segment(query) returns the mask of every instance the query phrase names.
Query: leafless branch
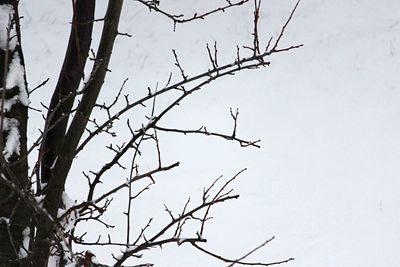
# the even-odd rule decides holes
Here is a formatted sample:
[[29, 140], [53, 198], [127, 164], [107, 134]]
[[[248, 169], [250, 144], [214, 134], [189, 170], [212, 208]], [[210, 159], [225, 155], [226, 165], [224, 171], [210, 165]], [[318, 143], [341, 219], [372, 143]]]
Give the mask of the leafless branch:
[[[287, 47], [289, 48], [279, 49], [277, 48], [281, 39], [283, 36], [286, 29], [288, 25], [292, 19], [295, 12], [300, 2], [300, 0], [298, 0], [295, 5], [291, 12], [291, 13], [283, 26], [273, 46], [269, 51], [270, 51], [269, 54], [271, 54], [275, 52], [279, 52], [288, 51], [292, 49], [298, 48], [302, 46], [303, 45], [298, 45]], [[268, 51], [267, 49], [266, 52]]]
[[201, 247], [197, 244], [195, 243], [191, 243], [192, 246], [210, 256], [227, 263], [231, 264], [227, 266], [232, 266], [236, 264], [247, 266], [269, 266], [283, 264], [291, 261], [295, 259], [294, 258], [290, 258], [285, 260], [273, 262], [266, 263], [258, 262], [244, 262], [242, 261], [229, 259], [212, 252]]
[[160, 131], [168, 132], [172, 132], [184, 134], [199, 134], [209, 136], [213, 136], [220, 137], [224, 139], [232, 141], [236, 141], [243, 147], [253, 146], [254, 147], [260, 148], [259, 144], [260, 140], [253, 141], [249, 141], [238, 138], [232, 135], [228, 135], [214, 132], [208, 131], [206, 127], [203, 126], [196, 130], [178, 129], [168, 128], [157, 126], [153, 127]]
[[260, 245], [251, 250], [243, 256], [238, 259], [234, 262], [233, 262], [229, 265], [226, 267], [230, 267], [239, 262], [240, 262], [245, 259], [249, 256], [263, 247], [267, 244], [271, 242], [271, 241], [275, 239], [275, 237], [274, 236], [269, 239], [265, 241]]
[[159, 13], [165, 16], [174, 22], [174, 30], [176, 29], [176, 25], [178, 24], [190, 22], [196, 20], [204, 20], [207, 16], [220, 12], [224, 12], [228, 9], [236, 6], [240, 6], [248, 2], [250, 0], [243, 0], [236, 2], [232, 3], [231, 1], [227, 1], [227, 4], [224, 6], [216, 8], [200, 14], [196, 13], [193, 14], [192, 17], [187, 18], [182, 14], [173, 14], [166, 11], [165, 11], [159, 7], [160, 1], [158, 0], [134, 0], [144, 5], [149, 8], [150, 11], [154, 11]]
[[30, 95], [40, 88], [46, 85], [47, 83], [50, 79], [51, 78], [48, 78], [45, 80], [37, 86], [29, 91], [28, 94], [29, 95]]
[[187, 242], [191, 243], [202, 242], [206, 242], [206, 240], [200, 237], [192, 238], [177, 238], [175, 237], [159, 240], [160, 236], [161, 238], [170, 228], [179, 223], [186, 218], [193, 216], [197, 212], [207, 207], [233, 199], [236, 199], [240, 196], [236, 195], [227, 195], [229, 196], [222, 197], [210, 202], [203, 203], [183, 214], [177, 218], [171, 219], [171, 222], [164, 227], [156, 234], [154, 236], [138, 246], [128, 250], [121, 255], [118, 260], [113, 266], [121, 266], [124, 261], [130, 257], [131, 257], [139, 252], [147, 249], [153, 247], [160, 246], [164, 244], [170, 243], [172, 242], [180, 244]]
[[[217, 201], [217, 200], [226, 197], [224, 196], [229, 196], [229, 195], [231, 191], [230, 191], [224, 193], [224, 191], [228, 185], [236, 179], [239, 175], [245, 171], [247, 170], [245, 169], [243, 169], [236, 174], [222, 186], [219, 190], [214, 196], [211, 202]], [[205, 227], [206, 220], [207, 222], [208, 215], [212, 206], [213, 205], [208, 205], [210, 206], [207, 206], [205, 213], [203, 217], [201, 225], [200, 230], [198, 233], [199, 236], [203, 236]], [[215, 184], [214, 182], [210, 187], [210, 190]], [[204, 198], [204, 195], [203, 198], [204, 199], [207, 200], [207, 198]], [[204, 204], [204, 200], [203, 201]]]
[[[300, 2], [297, 2], [275, 40], [271, 37], [262, 52], [259, 32], [261, 0], [254, 0], [252, 44], [237, 49], [230, 62], [222, 62], [216, 43], [206, 46], [210, 66], [194, 75], [189, 75], [176, 51], [172, 50], [175, 65], [179, 71], [176, 79], [170, 71], [166, 84], [158, 88], [158, 81], [155, 89], [148, 87], [147, 93], [132, 96], [123, 93], [127, 79], [122, 84], [111, 102], [98, 103], [98, 97], [105, 77], [116, 36], [132, 36], [117, 29], [123, 0], [112, 0], [109, 4], [104, 21], [103, 33], [97, 54], [93, 53], [94, 65], [86, 83], [78, 91], [90, 46], [91, 34], [84, 35], [79, 29], [81, 24], [90, 25], [100, 20], [92, 19], [79, 22], [77, 3], [89, 3], [82, 1], [72, 1], [74, 14], [68, 51], [76, 53], [69, 65], [60, 72], [63, 87], [55, 90], [50, 105], [42, 104], [46, 111], [45, 124], [38, 138], [30, 148], [26, 148], [19, 159], [9, 164], [0, 153], [0, 183], [10, 191], [9, 198], [17, 196], [17, 205], [24, 203], [31, 211], [30, 224], [32, 243], [26, 250], [29, 255], [19, 263], [33, 261], [32, 265], [45, 266], [49, 253], [71, 261], [75, 257], [71, 248], [73, 244], [92, 246], [116, 246], [122, 248], [122, 256], [114, 257], [116, 266], [120, 266], [130, 257], [140, 258], [145, 250], [169, 244], [181, 245], [186, 243], [201, 251], [230, 265], [267, 266], [290, 262], [292, 258], [283, 261], [266, 263], [246, 262], [246, 258], [266, 245], [273, 237], [237, 259], [228, 259], [204, 248], [198, 244], [206, 242], [205, 234], [212, 208], [219, 204], [239, 197], [229, 186], [245, 169], [238, 172], [231, 178], [223, 183], [219, 177], [204, 191], [198, 205], [189, 198], [178, 212], [174, 212], [165, 205], [165, 209], [170, 217], [160, 229], [150, 232], [151, 218], [132, 241], [131, 234], [134, 226], [133, 202], [155, 182], [155, 176], [178, 167], [180, 162], [165, 164], [160, 140], [161, 132], [212, 136], [239, 143], [243, 147], [259, 147], [260, 140], [250, 141], [238, 137], [238, 122], [239, 110], [230, 109], [230, 115], [233, 121], [233, 128], [226, 133], [210, 131], [204, 126], [197, 129], [183, 129], [160, 126], [161, 121], [188, 98], [217, 80], [240, 72], [269, 66], [272, 55], [301, 47], [296, 45], [281, 47], [280, 42]], [[86, 201], [66, 204], [62, 194], [74, 159], [97, 135], [102, 134], [117, 138], [117, 120], [125, 120], [130, 138], [106, 143], [111, 156], [96, 169], [83, 172], [88, 184], [88, 193]], [[126, 240], [117, 240], [107, 233], [99, 235], [96, 240], [85, 240], [86, 233], [76, 235], [75, 226], [83, 222], [99, 223], [106, 230], [115, 226], [108, 223], [104, 216], [115, 194], [127, 188], [127, 205], [123, 212], [126, 216]], [[221, 6], [202, 13], [195, 13], [191, 16], [170, 13], [161, 8], [159, 0], [134, 0], [173, 21], [174, 30], [177, 24], [203, 19], [213, 14], [246, 4], [250, 0], [225, 0]], [[10, 56], [7, 43], [3, 84], [1, 89], [0, 151], [3, 150], [4, 135], [5, 101], [19, 92], [14, 88], [7, 88], [5, 84]], [[38, 146], [39, 151], [37, 160], [27, 183], [22, 185], [11, 169], [27, 158]], [[107, 188], [105, 193], [95, 194], [97, 187], [115, 166], [121, 168], [126, 181], [114, 187]], [[143, 172], [140, 165], [142, 153], [148, 152], [144, 147], [149, 142], [157, 152], [151, 151], [158, 162], [150, 171]], [[151, 111], [145, 120], [133, 123], [131, 118], [122, 117], [135, 108], [151, 106]], [[15, 246], [10, 225], [6, 225], [13, 253], [17, 255], [20, 246]], [[147, 186], [135, 188], [134, 182], [147, 178], [151, 181]], [[48, 79], [28, 92], [28, 96], [47, 84]], [[101, 121], [92, 112], [93, 108], [106, 115]], [[58, 135], [50, 135], [60, 124], [64, 125]], [[188, 228], [194, 224], [199, 228], [187, 236]], [[167, 97], [169, 102], [158, 104], [158, 96]], [[68, 80], [70, 71], [74, 71], [71, 87]], [[31, 187], [35, 180], [36, 175], [36, 193]], [[12, 38], [8, 29], [8, 42]], [[151, 266], [151, 264], [142, 264], [134, 266]], [[134, 153], [127, 159], [129, 151]], [[125, 163], [129, 159], [130, 169]], [[83, 37], [87, 39], [84, 48]], [[0, 219], [0, 225], [6, 220]], [[71, 116], [72, 122], [67, 122]], [[44, 168], [46, 173], [40, 172]]]
[[[148, 178], [155, 174], [159, 172], [167, 171], [178, 166], [179, 166], [179, 162], [177, 162], [171, 165], [155, 169], [146, 173], [132, 177], [130, 180], [114, 188], [101, 196], [94, 200], [93, 201], [94, 203], [98, 203], [113, 194], [117, 192], [123, 188], [127, 187], [129, 183], [132, 183], [139, 180], [147, 177]], [[93, 199], [89, 199], [90, 202]]]

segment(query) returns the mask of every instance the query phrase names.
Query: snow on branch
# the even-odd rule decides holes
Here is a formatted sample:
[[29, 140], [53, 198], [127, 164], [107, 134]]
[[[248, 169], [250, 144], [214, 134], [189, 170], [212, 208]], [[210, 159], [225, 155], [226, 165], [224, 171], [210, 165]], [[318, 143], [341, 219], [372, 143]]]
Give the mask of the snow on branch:
[[13, 21], [14, 13], [14, 9], [12, 5], [8, 4], [1, 4], [0, 7], [0, 49], [4, 50], [5, 51], [9, 50], [13, 51], [17, 45], [18, 41], [16, 37], [17, 36]]

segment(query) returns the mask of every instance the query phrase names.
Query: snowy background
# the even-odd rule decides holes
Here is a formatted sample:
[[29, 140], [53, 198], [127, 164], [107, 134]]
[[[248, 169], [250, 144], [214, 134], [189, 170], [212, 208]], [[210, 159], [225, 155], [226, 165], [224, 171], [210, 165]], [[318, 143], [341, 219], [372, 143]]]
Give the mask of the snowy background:
[[[190, 196], [200, 198], [202, 188], [220, 175], [229, 178], [242, 168], [249, 168], [235, 184], [235, 190], [242, 195], [240, 199], [214, 211], [215, 218], [206, 232], [209, 242], [206, 247], [232, 258], [236, 258], [275, 234], [276, 240], [253, 256], [251, 260], [273, 261], [293, 257], [297, 259], [285, 266], [308, 267], [400, 266], [400, 179], [400, 12], [400, 3], [394, 0], [375, 1], [371, 0], [303, 0], [282, 41], [282, 46], [303, 43], [304, 48], [271, 57], [271, 67], [222, 79], [184, 103], [160, 124], [193, 129], [205, 124], [209, 130], [230, 132], [232, 127], [228, 109], [238, 107], [240, 112], [238, 134], [247, 139], [262, 139], [262, 149], [241, 148], [235, 143], [198, 136], [161, 135], [161, 144], [166, 162], [182, 161], [179, 169], [158, 177], [157, 182], [135, 205], [134, 227], [142, 227], [149, 217], [155, 217], [154, 231], [169, 218], [163, 211], [163, 203], [178, 212]], [[166, 81], [174, 63], [171, 49], [175, 48], [188, 75], [196, 74], [209, 67], [204, 44], [218, 41], [221, 62], [227, 62], [235, 57], [236, 45], [251, 45], [252, 19], [252, 4], [187, 25], [179, 25], [175, 33], [169, 20], [146, 9], [133, 1], [126, 1], [119, 30], [133, 34], [132, 38], [118, 38], [111, 64], [112, 71], [105, 84], [102, 100], [110, 100], [125, 78], [130, 78], [126, 88], [134, 95], [144, 93], [146, 88]], [[39, 5], [36, 1], [21, 1], [20, 12], [24, 17], [22, 24], [22, 40], [30, 89], [49, 77], [51, 82], [31, 98], [33, 107], [40, 107], [40, 101], [47, 102], [55, 85], [68, 39], [72, 1], [41, 0]], [[224, 266], [187, 246], [178, 247], [170, 246], [148, 252], [144, 258], [160, 266]], [[260, 31], [264, 45], [271, 35], [276, 35], [296, 2], [291, 0], [263, 0]], [[110, 157], [99, 148], [112, 141], [105, 140], [79, 158], [68, 186], [71, 197], [78, 199], [83, 196], [86, 181], [79, 171], [93, 169]], [[161, 7], [190, 15], [195, 10], [204, 10], [224, 2], [215, 0], [191, 0], [173, 1], [161, 0]], [[114, 236], [123, 240], [124, 218], [122, 214], [107, 215], [110, 224], [121, 220], [123, 227], [114, 231]], [[110, 261], [110, 253], [119, 251], [101, 248], [91, 248], [101, 262]], [[31, 113], [30, 135], [34, 137], [42, 123], [39, 114]], [[143, 170], [153, 168], [153, 151], [143, 158]], [[126, 178], [115, 175], [104, 185], [121, 182]], [[141, 110], [130, 118], [141, 120], [148, 110]], [[113, 205], [126, 207], [122, 198], [115, 200]], [[104, 230], [99, 226], [92, 238]], [[99, 6], [104, 7], [106, 1], [98, 1]], [[99, 7], [98, 18], [105, 12]]]

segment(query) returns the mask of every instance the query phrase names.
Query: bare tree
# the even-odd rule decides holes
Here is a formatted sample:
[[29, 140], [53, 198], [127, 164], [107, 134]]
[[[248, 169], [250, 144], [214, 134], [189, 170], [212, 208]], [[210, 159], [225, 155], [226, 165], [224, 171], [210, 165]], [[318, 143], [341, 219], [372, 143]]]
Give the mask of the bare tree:
[[[113, 255], [114, 266], [122, 266], [129, 259], [136, 263], [144, 251], [167, 244], [189, 244], [196, 249], [229, 265], [267, 266], [289, 262], [292, 258], [276, 262], [248, 262], [245, 258], [274, 239], [268, 240], [241, 257], [229, 259], [205, 248], [202, 244], [207, 241], [204, 230], [209, 220], [212, 207], [240, 197], [231, 190], [231, 184], [244, 170], [225, 181], [218, 179], [203, 191], [200, 202], [196, 203], [189, 199], [179, 214], [165, 207], [170, 219], [160, 230], [148, 233], [152, 220], [141, 227], [139, 236], [132, 236], [131, 204], [152, 186], [159, 173], [166, 172], [179, 166], [179, 162], [167, 164], [162, 160], [159, 136], [160, 132], [212, 136], [236, 142], [243, 147], [259, 147], [259, 140], [247, 140], [237, 135], [238, 111], [230, 110], [234, 129], [229, 133], [214, 132], [203, 126], [197, 129], [181, 129], [159, 125], [162, 119], [184, 100], [221, 78], [251, 69], [258, 69], [269, 65], [271, 55], [301, 47], [297, 45], [282, 48], [279, 44], [299, 2], [297, 2], [277, 36], [271, 37], [266, 44], [260, 44], [258, 28], [261, 0], [221, 1], [221, 6], [214, 9], [188, 16], [167, 11], [161, 8], [159, 0], [135, 0], [138, 4], [171, 20], [174, 30], [178, 24], [201, 20], [235, 8], [252, 5], [254, 12], [254, 30], [250, 45], [239, 47], [231, 62], [219, 62], [217, 44], [207, 45], [205, 51], [211, 67], [194, 75], [188, 75], [181, 64], [177, 50], [171, 53], [178, 71], [177, 78], [171, 71], [165, 85], [147, 89], [145, 94], [132, 97], [125, 90], [125, 80], [111, 103], [99, 103], [98, 98], [108, 71], [115, 41], [118, 36], [130, 36], [117, 30], [124, 0], [110, 0], [104, 17], [100, 19], [95, 18], [95, 0], [72, 0], [73, 11], [70, 35], [63, 65], [49, 103], [44, 103], [44, 125], [37, 140], [28, 140], [27, 133], [28, 111], [30, 106], [29, 95], [46, 85], [47, 80], [32, 90], [27, 89], [24, 60], [21, 44], [20, 19], [18, 12], [18, 0], [1, 0], [0, 5], [0, 51], [1, 95], [0, 146], [1, 150], [0, 163], [0, 266], [96, 266], [96, 261], [88, 248], [85, 252], [75, 250], [76, 244], [83, 246], [116, 246], [121, 248], [121, 255]], [[121, 144], [115, 143], [108, 145], [110, 159], [103, 162], [99, 159], [98, 169], [83, 174], [88, 183], [88, 195], [78, 201], [71, 201], [64, 189], [67, 180], [71, 178], [70, 170], [75, 158], [101, 135], [116, 136], [115, 124], [136, 109], [143, 106], [150, 106], [150, 112], [137, 128], [128, 119], [124, 120], [131, 136]], [[81, 222], [94, 221], [101, 223], [107, 229], [113, 227], [102, 219], [114, 196], [125, 191], [128, 195], [126, 218], [126, 240], [115, 240], [109, 235], [100, 235], [97, 240], [87, 240], [84, 235], [75, 234]], [[120, 184], [101, 193], [95, 191], [112, 169], [120, 167], [125, 172], [128, 178]], [[156, 164], [153, 169], [143, 172], [139, 163], [142, 147], [148, 143], [153, 144], [156, 151]], [[94, 23], [102, 23], [102, 31], [98, 47], [90, 50]], [[157, 98], [173, 93], [167, 105], [161, 107], [157, 105]], [[194, 234], [188, 236], [184, 229], [190, 223], [195, 223], [197, 229]], [[33, 171], [29, 173], [28, 164], [32, 151], [38, 151], [38, 157], [32, 160]], [[149, 183], [138, 191], [133, 189], [133, 185], [146, 179]], [[89, 58], [93, 61], [90, 73], [85, 75], [85, 68]], [[96, 110], [104, 113], [106, 118], [102, 121], [92, 112]], [[124, 166], [122, 159], [129, 159], [129, 166]], [[151, 262], [135, 266], [152, 266]]]

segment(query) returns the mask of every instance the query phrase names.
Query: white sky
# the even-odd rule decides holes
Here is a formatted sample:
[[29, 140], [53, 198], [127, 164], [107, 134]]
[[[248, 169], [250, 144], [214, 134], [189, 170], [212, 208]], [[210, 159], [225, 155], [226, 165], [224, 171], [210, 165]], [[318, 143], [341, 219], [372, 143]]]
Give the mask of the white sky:
[[[160, 175], [155, 186], [134, 206], [136, 227], [141, 227], [148, 217], [157, 216], [159, 225], [169, 217], [163, 214], [163, 202], [178, 212], [189, 196], [200, 197], [202, 188], [221, 174], [228, 178], [244, 167], [249, 169], [234, 186], [242, 198], [214, 212], [214, 219], [208, 230], [209, 248], [234, 258], [239, 256], [275, 234], [276, 240], [253, 256], [251, 260], [272, 261], [293, 257], [297, 260], [285, 266], [308, 267], [349, 267], [400, 266], [400, 193], [400, 137], [400, 55], [400, 7], [398, 1], [348, 0], [303, 0], [283, 40], [282, 45], [305, 43], [303, 48], [273, 57], [271, 68], [243, 73], [216, 83], [184, 103], [160, 124], [193, 129], [205, 124], [210, 130], [230, 132], [229, 107], [239, 108], [239, 134], [245, 138], [262, 140], [262, 149], [239, 148], [237, 144], [211, 138], [161, 135], [165, 162], [181, 161], [183, 166], [167, 175]], [[130, 77], [128, 85], [134, 97], [159, 82], [164, 83], [173, 67], [172, 47], [176, 49], [188, 74], [195, 74], [209, 67], [204, 43], [218, 41], [221, 62], [231, 60], [235, 55], [236, 45], [251, 44], [251, 6], [211, 17], [208, 21], [178, 26], [176, 33], [172, 33], [172, 23], [130, 1], [126, 1], [120, 29], [131, 34], [132, 38], [119, 37], [102, 100], [110, 99], [125, 78]], [[21, 13], [24, 17], [22, 35], [29, 85], [33, 88], [48, 76], [51, 82], [31, 99], [33, 107], [39, 107], [39, 101], [47, 101], [56, 81], [69, 32], [70, 1], [44, 1], [39, 5], [31, 1], [21, 1]], [[177, 250], [170, 248], [148, 252], [145, 259], [159, 266], [225, 266], [183, 245]], [[276, 34], [295, 1], [264, 0], [261, 21], [262, 42], [266, 42], [271, 34]], [[82, 155], [74, 169], [74, 181], [67, 186], [72, 189], [71, 197], [79, 198], [84, 192], [75, 183], [87, 183], [79, 171], [93, 169], [109, 157], [97, 148], [110, 143], [105, 138], [86, 155]], [[204, 10], [215, 1], [181, 0], [175, 5], [189, 14], [196, 7]], [[109, 250], [90, 248], [100, 261], [110, 261]], [[147, 161], [155, 155], [149, 150], [143, 161], [143, 170], [153, 168], [153, 161]], [[35, 135], [35, 129], [41, 125], [40, 116], [32, 114], [31, 135]], [[124, 218], [121, 214], [108, 215], [109, 222], [113, 223]], [[143, 110], [130, 117], [138, 123], [143, 117]], [[122, 181], [124, 177], [114, 176], [105, 185]], [[115, 206], [126, 205], [123, 199], [115, 199]], [[121, 228], [113, 234], [123, 238]], [[168, 99], [159, 99], [162, 105]], [[95, 234], [104, 231], [101, 227]]]

